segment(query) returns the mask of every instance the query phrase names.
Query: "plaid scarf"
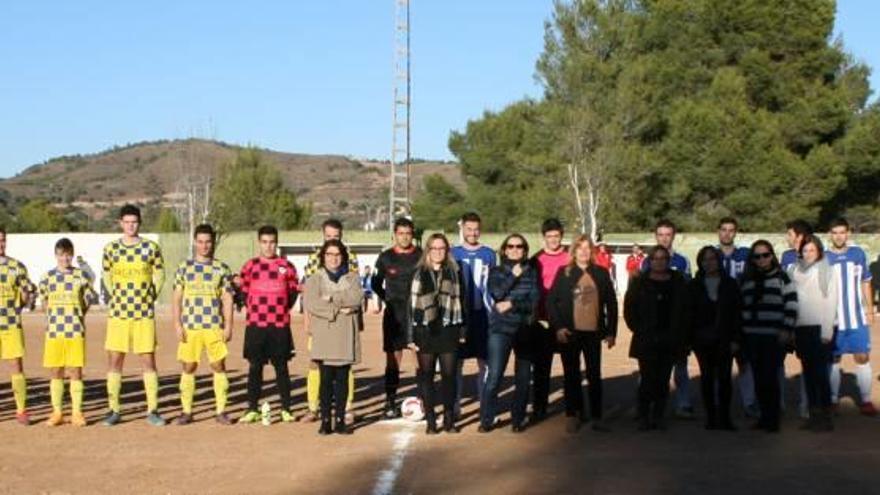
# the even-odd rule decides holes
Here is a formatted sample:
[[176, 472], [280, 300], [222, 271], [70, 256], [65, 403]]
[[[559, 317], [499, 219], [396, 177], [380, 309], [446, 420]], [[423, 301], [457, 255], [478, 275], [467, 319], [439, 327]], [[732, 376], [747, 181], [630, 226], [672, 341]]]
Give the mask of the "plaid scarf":
[[460, 285], [457, 271], [444, 265], [439, 274], [430, 269], [419, 269], [413, 279], [411, 290], [411, 307], [414, 326], [425, 326], [441, 317], [443, 326], [458, 325], [463, 324]]

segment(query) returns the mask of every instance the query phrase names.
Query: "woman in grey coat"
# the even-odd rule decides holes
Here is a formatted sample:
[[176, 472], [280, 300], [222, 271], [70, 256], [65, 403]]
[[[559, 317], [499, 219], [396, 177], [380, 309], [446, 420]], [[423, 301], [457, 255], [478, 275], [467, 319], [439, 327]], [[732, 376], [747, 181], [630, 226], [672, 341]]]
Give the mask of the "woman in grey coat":
[[[320, 269], [306, 281], [303, 304], [311, 319], [310, 329], [312, 338], [311, 358], [319, 363], [321, 423], [319, 433], [325, 435], [334, 431], [341, 434], [352, 433], [344, 421], [348, 396], [348, 377], [351, 365], [359, 362], [361, 358], [360, 332], [362, 328], [362, 312], [363, 291], [357, 273], [341, 270], [348, 262], [348, 250], [339, 240], [327, 240], [319, 252]], [[336, 407], [335, 414], [336, 419], [335, 428], [331, 428], [331, 409], [334, 403]]]

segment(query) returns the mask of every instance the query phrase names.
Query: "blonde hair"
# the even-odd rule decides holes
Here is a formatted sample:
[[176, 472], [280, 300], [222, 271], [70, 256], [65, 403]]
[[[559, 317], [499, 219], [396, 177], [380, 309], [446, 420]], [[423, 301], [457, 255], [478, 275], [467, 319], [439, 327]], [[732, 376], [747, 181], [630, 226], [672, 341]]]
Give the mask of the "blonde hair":
[[572, 240], [569, 250], [570, 259], [566, 269], [568, 270], [575, 266], [576, 266], [576, 252], [579, 247], [584, 244], [588, 244], [590, 256], [589, 261], [592, 265], [594, 256], [594, 249], [595, 245], [589, 234], [580, 234]]
[[450, 243], [447, 237], [442, 233], [434, 233], [429, 236], [425, 242], [422, 255], [417, 265], [417, 269], [432, 269], [432, 263], [429, 257], [431, 243], [436, 240], [442, 240], [446, 248], [446, 256], [443, 262], [443, 266], [457, 271], [458, 266], [452, 256]]

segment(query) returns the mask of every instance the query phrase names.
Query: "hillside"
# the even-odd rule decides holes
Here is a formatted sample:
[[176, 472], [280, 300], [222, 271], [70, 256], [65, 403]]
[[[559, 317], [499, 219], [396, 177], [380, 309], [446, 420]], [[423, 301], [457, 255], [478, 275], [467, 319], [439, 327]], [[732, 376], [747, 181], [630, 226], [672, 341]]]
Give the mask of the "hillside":
[[[76, 206], [95, 218], [100, 218], [115, 205], [130, 201], [146, 203], [159, 201], [166, 206], [172, 205], [180, 198], [176, 193], [180, 179], [189, 172], [201, 175], [213, 175], [222, 164], [233, 159], [239, 147], [220, 142], [191, 139], [140, 143], [88, 155], [64, 156], [28, 168], [12, 178], [0, 180], [0, 188], [16, 199], [42, 197], [59, 206]], [[338, 155], [309, 155], [263, 150], [265, 154], [281, 171], [287, 184], [300, 198], [313, 204], [314, 218], [319, 219], [333, 213], [357, 226], [367, 219], [367, 212], [387, 204], [389, 176], [387, 163], [354, 159]], [[462, 181], [457, 164], [433, 162], [420, 162], [412, 166], [414, 197], [421, 191], [423, 178], [430, 174], [439, 174], [459, 185]]]

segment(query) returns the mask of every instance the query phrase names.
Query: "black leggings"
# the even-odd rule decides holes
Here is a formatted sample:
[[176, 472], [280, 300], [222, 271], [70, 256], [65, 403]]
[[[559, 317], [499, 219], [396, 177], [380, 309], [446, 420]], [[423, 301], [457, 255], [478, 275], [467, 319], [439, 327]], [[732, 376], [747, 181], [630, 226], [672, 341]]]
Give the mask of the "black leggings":
[[581, 365], [581, 355], [584, 356], [589, 395], [590, 417], [595, 420], [602, 419], [602, 398], [603, 392], [601, 374], [601, 348], [602, 338], [599, 332], [591, 332], [573, 331], [567, 344], [562, 345], [562, 360], [564, 372], [565, 402], [566, 416], [583, 416], [584, 408]]
[[729, 348], [725, 349], [720, 345], [696, 347], [695, 352], [700, 367], [701, 379], [701, 388], [704, 407], [706, 411], [708, 422], [714, 424], [730, 422], [730, 412], [732, 392], [732, 362], [733, 358]]
[[640, 380], [638, 389], [639, 405], [639, 416], [646, 420], [650, 419], [661, 420], [664, 416], [666, 404], [669, 394], [669, 382], [674, 362], [673, 354], [660, 351], [656, 351], [638, 358]]
[[451, 425], [453, 421], [453, 415], [456, 393], [456, 380], [457, 356], [455, 352], [439, 354], [424, 353], [418, 352], [417, 356], [419, 368], [418, 373], [419, 385], [424, 406], [426, 419], [432, 425], [436, 420], [435, 408], [436, 404], [434, 379], [435, 375], [435, 367], [438, 360], [440, 364], [441, 378], [441, 393], [444, 410], [444, 424]]
[[319, 363], [320, 375], [320, 402], [321, 416], [323, 420], [328, 421], [331, 417], [331, 410], [335, 403], [336, 418], [337, 422], [344, 422], [348, 397], [348, 376], [352, 365], [335, 366]]
[[[283, 410], [289, 411], [291, 407], [291, 396], [290, 398], [291, 385], [287, 359], [280, 356], [271, 358], [271, 362], [275, 370], [276, 380], [276, 384]], [[249, 367], [247, 387], [248, 403], [249, 410], [253, 411], [257, 411], [259, 406], [258, 404], [262, 394], [263, 380], [263, 368], [266, 363], [263, 361], [251, 361]]]

